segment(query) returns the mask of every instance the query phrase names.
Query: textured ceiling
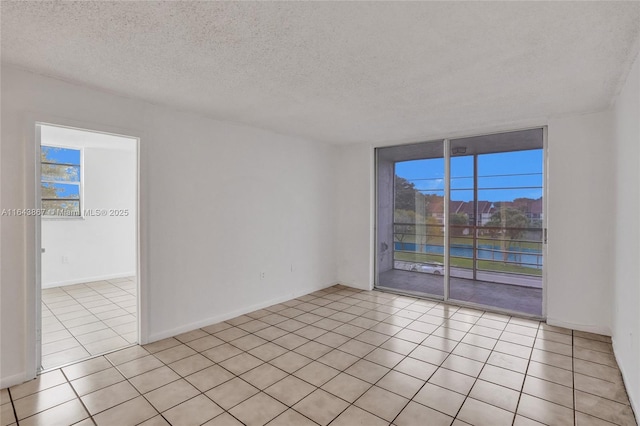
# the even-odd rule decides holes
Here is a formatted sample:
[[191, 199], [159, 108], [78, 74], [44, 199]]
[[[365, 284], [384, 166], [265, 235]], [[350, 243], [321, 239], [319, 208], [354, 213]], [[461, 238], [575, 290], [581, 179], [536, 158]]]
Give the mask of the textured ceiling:
[[16, 2], [2, 1], [1, 34], [2, 62], [129, 96], [215, 117], [331, 143], [411, 141], [459, 130], [501, 125], [522, 120], [603, 109], [611, 104], [638, 50], [640, 27], [640, 2], [328, 2], [324, 3], [290, 2]]

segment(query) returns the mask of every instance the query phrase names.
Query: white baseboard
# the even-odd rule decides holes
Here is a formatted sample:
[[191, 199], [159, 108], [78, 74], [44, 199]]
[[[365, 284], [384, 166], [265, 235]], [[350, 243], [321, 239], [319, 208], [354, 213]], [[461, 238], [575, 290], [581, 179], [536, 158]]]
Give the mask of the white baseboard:
[[135, 271], [131, 272], [112, 274], [97, 276], [92, 276], [75, 279], [56, 282], [50, 283], [42, 283], [42, 289], [51, 288], [72, 285], [91, 282], [113, 279], [130, 277], [136, 275]]
[[573, 323], [565, 321], [559, 320], [549, 317], [547, 317], [546, 323], [553, 326], [560, 327], [602, 335], [611, 336], [611, 330], [609, 327], [603, 326]]
[[21, 374], [16, 374], [11, 376], [5, 377], [0, 378], [0, 389], [2, 389], [10, 387], [16, 385], [21, 384], [31, 379], [32, 378], [27, 378], [24, 373], [19, 373]]
[[188, 324], [170, 329], [150, 334], [148, 337], [148, 343], [150, 343], [177, 335], [220, 322], [283, 302], [320, 290], [339, 284], [338, 281], [327, 285], [302, 289], [282, 296], [232, 311], [221, 314]]
[[627, 393], [630, 403], [632, 409], [634, 413], [636, 419], [639, 419], [640, 412], [638, 407], [636, 398], [640, 398], [640, 395], [630, 394], [628, 384], [631, 380], [629, 380], [629, 375], [626, 371], [626, 367], [624, 364], [620, 363], [617, 354], [618, 353], [617, 346], [617, 339], [613, 338], [612, 339], [613, 353], [617, 364], [622, 376], [623, 380], [623, 384]]
[[373, 283], [358, 283], [342, 280], [339, 283], [339, 284], [359, 290], [370, 291], [374, 289], [374, 287]]

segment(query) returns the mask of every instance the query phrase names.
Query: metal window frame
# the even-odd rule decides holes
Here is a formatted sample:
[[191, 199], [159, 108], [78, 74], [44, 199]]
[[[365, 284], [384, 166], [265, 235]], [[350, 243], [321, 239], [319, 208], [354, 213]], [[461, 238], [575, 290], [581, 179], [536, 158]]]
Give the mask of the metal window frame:
[[[80, 155], [80, 164], [61, 163], [51, 162], [39, 162], [39, 168], [38, 173], [40, 177], [40, 186], [43, 183], [52, 183], [78, 185], [78, 199], [72, 198], [43, 198], [40, 193], [40, 201], [77, 201], [79, 204], [79, 211], [77, 215], [54, 215], [44, 214], [42, 215], [43, 219], [51, 220], [65, 220], [84, 219], [84, 148], [73, 147], [62, 144], [41, 144], [39, 147], [40, 151], [44, 147], [48, 147], [65, 149], [79, 151]], [[53, 181], [43, 180], [41, 169], [42, 164], [69, 166], [78, 167], [79, 169], [79, 182], [59, 181]]]
[[[548, 128], [546, 124], [517, 128], [508, 128], [485, 132], [456, 134], [451, 137], [442, 137], [393, 145], [373, 146], [374, 156], [373, 190], [374, 194], [373, 203], [373, 265], [373, 288], [394, 293], [444, 302], [456, 306], [468, 307], [493, 312], [537, 320], [546, 320], [547, 312], [547, 270], [548, 248], [547, 237], [548, 215], [548, 147]], [[450, 261], [449, 250], [450, 246], [449, 211], [449, 205], [451, 186], [450, 166], [451, 152], [451, 140], [530, 130], [542, 129], [543, 154], [542, 179], [543, 209], [542, 228], [543, 233], [542, 250], [542, 313], [540, 317], [521, 312], [481, 304], [450, 299]], [[379, 203], [378, 196], [379, 189], [378, 178], [378, 149], [433, 142], [441, 139], [443, 143], [445, 166], [445, 195], [443, 224], [444, 228], [444, 267], [445, 271], [444, 280], [443, 298], [435, 297], [428, 294], [419, 294], [409, 291], [398, 290], [381, 285], [378, 281], [379, 277], [377, 253], [378, 247], [378, 207]]]

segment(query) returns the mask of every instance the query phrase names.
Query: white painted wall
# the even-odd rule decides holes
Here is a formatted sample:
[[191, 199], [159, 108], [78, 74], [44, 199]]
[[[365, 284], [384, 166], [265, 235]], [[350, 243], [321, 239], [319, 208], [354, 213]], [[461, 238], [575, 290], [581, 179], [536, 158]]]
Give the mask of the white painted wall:
[[61, 146], [83, 150], [83, 186], [82, 209], [86, 211], [110, 210], [127, 211], [127, 215], [117, 215], [97, 216], [88, 214], [81, 218], [66, 218], [42, 219], [42, 247], [46, 249], [42, 256], [42, 287], [45, 288], [136, 275], [136, 188], [137, 184], [136, 165], [136, 140], [116, 136], [42, 125], [41, 136], [42, 145]]
[[339, 281], [346, 285], [366, 290], [373, 288], [373, 224], [374, 216], [373, 209], [374, 191], [373, 187], [374, 171], [374, 157], [372, 145], [364, 144], [353, 144], [339, 147], [340, 152], [336, 169], [337, 183], [336, 189], [337, 209], [337, 233], [340, 243], [336, 246]]
[[614, 223], [615, 227], [614, 233], [615, 239], [614, 256], [615, 277], [613, 291], [613, 314], [612, 335], [615, 353], [624, 378], [630, 400], [636, 413], [640, 413], [640, 309], [640, 231], [640, 95], [640, 59], [636, 58], [635, 62], [614, 107], [614, 147], [616, 164], [614, 177], [616, 191]]
[[[25, 122], [26, 112], [48, 114], [78, 121], [90, 129], [92, 124], [128, 129], [141, 136], [141, 226], [147, 251], [142, 253], [142, 266], [146, 274], [148, 338], [154, 340], [220, 320], [336, 283], [334, 170], [336, 150], [331, 146], [248, 127], [209, 119], [94, 90], [4, 66], [2, 70], [2, 129], [1, 208], [29, 207], [34, 201], [26, 198], [27, 182], [35, 180], [24, 172], [31, 159], [24, 156], [29, 129]], [[25, 339], [28, 288], [36, 283], [27, 280], [26, 242], [30, 239], [28, 221], [23, 217], [3, 217], [1, 224], [2, 263], [0, 297], [0, 387], [26, 379], [28, 343]]]
[[610, 111], [549, 120], [548, 135], [548, 180], [548, 247], [547, 270], [547, 318], [549, 323], [575, 329], [610, 335], [613, 271], [613, 215], [615, 187], [613, 150], [611, 145], [612, 135], [612, 116]]

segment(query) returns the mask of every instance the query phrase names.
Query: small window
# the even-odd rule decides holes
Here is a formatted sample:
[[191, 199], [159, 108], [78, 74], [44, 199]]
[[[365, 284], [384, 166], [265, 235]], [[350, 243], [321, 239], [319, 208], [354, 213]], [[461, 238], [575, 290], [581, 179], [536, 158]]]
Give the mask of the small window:
[[41, 191], [42, 207], [45, 216], [54, 217], [81, 217], [81, 150], [43, 145], [41, 149]]

